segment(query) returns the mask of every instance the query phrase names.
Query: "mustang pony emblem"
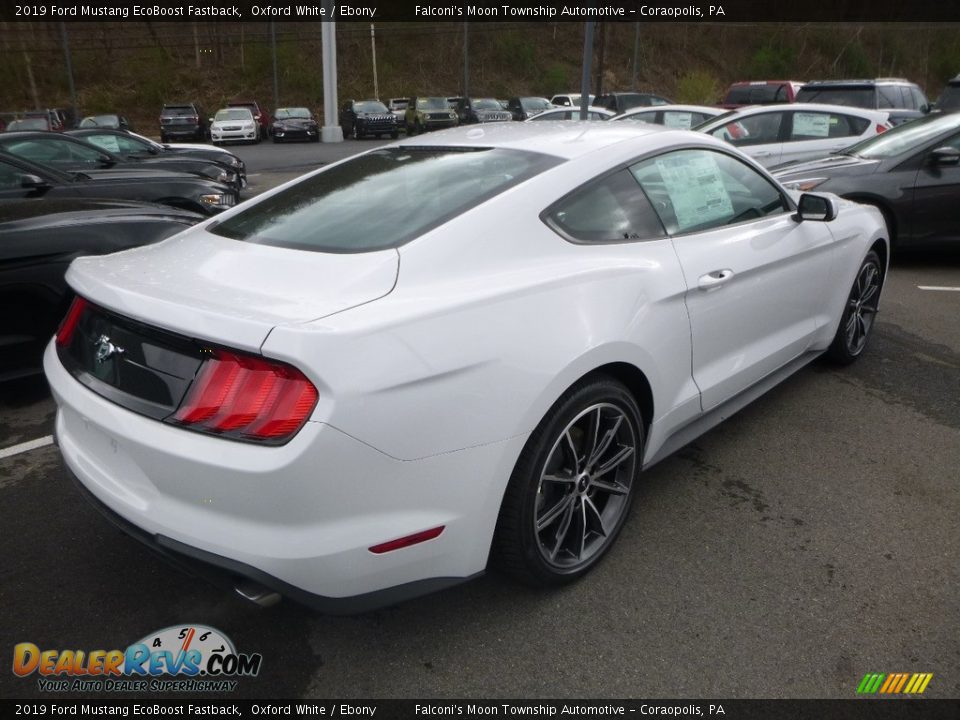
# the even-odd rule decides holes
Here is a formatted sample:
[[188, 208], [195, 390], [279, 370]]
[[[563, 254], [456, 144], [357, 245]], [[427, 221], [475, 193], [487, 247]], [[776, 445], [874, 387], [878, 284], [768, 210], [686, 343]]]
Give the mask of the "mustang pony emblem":
[[93, 342], [96, 346], [96, 360], [99, 365], [115, 355], [121, 354], [125, 352], [124, 348], [113, 344], [107, 335], [102, 334]]

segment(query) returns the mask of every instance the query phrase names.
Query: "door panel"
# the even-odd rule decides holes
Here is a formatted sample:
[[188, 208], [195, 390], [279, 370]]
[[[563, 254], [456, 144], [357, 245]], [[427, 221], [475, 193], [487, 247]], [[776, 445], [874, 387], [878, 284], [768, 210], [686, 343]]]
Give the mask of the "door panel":
[[[960, 201], [960, 165], [934, 165], [926, 156], [917, 172], [912, 211], [912, 237], [917, 242], [951, 241], [960, 243], [960, 223], [958, 219], [957, 206]], [[948, 146], [960, 150], [960, 134], [950, 139], [936, 144], [936, 147]]]
[[816, 320], [831, 272], [832, 237], [825, 223], [796, 222], [789, 213], [776, 217], [674, 238], [674, 243], [688, 286], [687, 301], [693, 336], [693, 376], [702, 393], [702, 409], [708, 410], [739, 393], [808, 349], [816, 331]]
[[631, 168], [672, 239], [687, 285], [686, 302], [691, 322], [693, 377], [701, 391], [702, 409], [707, 411], [765, 377], [808, 349], [815, 335], [831, 273], [833, 237], [825, 223], [798, 222], [781, 190], [753, 167], [724, 152], [702, 149], [673, 151], [640, 163]]

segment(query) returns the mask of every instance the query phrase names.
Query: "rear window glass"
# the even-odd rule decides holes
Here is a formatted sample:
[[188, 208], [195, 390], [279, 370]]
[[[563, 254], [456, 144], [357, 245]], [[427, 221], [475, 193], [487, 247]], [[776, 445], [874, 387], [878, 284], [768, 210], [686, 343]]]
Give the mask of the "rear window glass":
[[865, 108], [876, 108], [876, 99], [873, 87], [852, 88], [817, 87], [819, 88], [802, 88], [798, 93], [796, 98], [798, 102], [820, 103]]
[[197, 111], [192, 106], [169, 106], [163, 108], [161, 114], [165, 116], [193, 116], [197, 115]]
[[230, 238], [269, 245], [336, 253], [364, 252], [397, 247], [502, 192], [562, 162], [561, 158], [530, 152], [504, 149], [448, 148], [392, 148], [361, 155], [304, 180], [208, 228], [213, 233]]
[[724, 100], [724, 104], [769, 104], [787, 102], [787, 96], [786, 85], [779, 84], [767, 84], [752, 86], [738, 86], [730, 88]]

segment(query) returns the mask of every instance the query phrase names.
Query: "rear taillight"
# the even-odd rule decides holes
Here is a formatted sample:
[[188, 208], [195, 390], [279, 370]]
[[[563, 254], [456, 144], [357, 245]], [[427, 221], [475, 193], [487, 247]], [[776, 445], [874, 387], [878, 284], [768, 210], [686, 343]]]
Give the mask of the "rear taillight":
[[61, 323], [56, 336], [56, 343], [60, 346], [66, 347], [70, 344], [77, 326], [82, 315], [89, 305], [89, 303], [84, 297], [76, 296], [72, 302], [65, 317]]
[[310, 416], [318, 397], [317, 389], [300, 371], [289, 365], [255, 356], [217, 349], [203, 363], [186, 397], [177, 412], [169, 417], [168, 421], [200, 431], [238, 439], [277, 444], [285, 442], [295, 435]]
[[886, 131], [889, 127], [885, 125], [881, 124], [877, 124], [876, 129], [876, 134], [880, 134]]

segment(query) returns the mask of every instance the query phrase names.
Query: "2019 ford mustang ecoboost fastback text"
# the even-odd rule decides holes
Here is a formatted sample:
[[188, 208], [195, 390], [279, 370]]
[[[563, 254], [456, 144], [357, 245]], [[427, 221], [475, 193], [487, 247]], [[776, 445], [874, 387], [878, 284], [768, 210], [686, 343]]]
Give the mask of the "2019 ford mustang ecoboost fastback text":
[[78, 297], [45, 354], [45, 369], [58, 405], [56, 435], [67, 468], [90, 498], [126, 529], [165, 554], [230, 575], [244, 594], [262, 601], [278, 591], [330, 611], [360, 610], [451, 585], [485, 571], [489, 560], [530, 583], [557, 584], [582, 576], [610, 549], [626, 517], [641, 472], [823, 352], [848, 363], [864, 352], [887, 267], [887, 232], [879, 211], [825, 195], [792, 195], [730, 145], [700, 134], [639, 125], [567, 122], [464, 128], [371, 150], [288, 183], [160, 244], [72, 263], [67, 278]]

